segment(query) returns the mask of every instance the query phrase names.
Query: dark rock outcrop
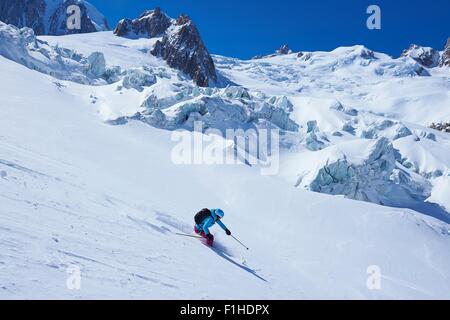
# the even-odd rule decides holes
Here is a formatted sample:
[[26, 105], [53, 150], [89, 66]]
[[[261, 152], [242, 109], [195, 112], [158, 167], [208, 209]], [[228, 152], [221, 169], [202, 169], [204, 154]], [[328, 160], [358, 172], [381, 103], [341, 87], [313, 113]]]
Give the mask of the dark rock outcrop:
[[421, 65], [425, 67], [430, 67], [428, 68], [436, 67], [439, 63], [440, 55], [438, 51], [432, 48], [419, 46], [413, 43], [409, 48], [403, 51], [400, 57], [410, 57]]
[[135, 38], [146, 37], [150, 38], [161, 37], [155, 44], [150, 53], [165, 60], [170, 67], [177, 69], [190, 76], [197, 85], [206, 87], [217, 81], [217, 76], [214, 63], [204, 43], [196, 26], [188, 16], [182, 15], [176, 20], [169, 17], [158, 8], [146, 11], [138, 18], [133, 20], [127, 19], [121, 20], [115, 29], [114, 34], [123, 37]]
[[276, 55], [284, 55], [291, 54], [292, 52], [292, 51], [287, 44], [285, 44], [276, 51]]
[[152, 38], [163, 35], [166, 31], [172, 24], [172, 19], [162, 12], [159, 7], [154, 10], [150, 10], [146, 11], [140, 16], [136, 19], [133, 20], [129, 19], [124, 19], [119, 22], [114, 32], [115, 35], [123, 37], [130, 37], [134, 38], [143, 36]]
[[[33, 29], [36, 35], [60, 35], [78, 33], [85, 33], [109, 30], [109, 26], [107, 20], [90, 4], [83, 0], [59, 0], [51, 3], [47, 0], [0, 0], [0, 21], [13, 25], [20, 28], [27, 27]], [[67, 19], [71, 16], [67, 12], [68, 7], [72, 5], [76, 5], [80, 8], [81, 18], [80, 28], [71, 30], [67, 28]]]
[[[90, 4], [78, 1], [79, 0], [67, 0], [60, 3], [55, 9], [53, 13], [50, 17], [49, 25], [48, 29], [47, 34], [54, 35], [76, 34], [81, 33], [88, 33], [100, 31], [105, 31], [110, 29], [109, 25], [105, 17], [100, 17], [97, 21], [91, 18], [93, 12], [90, 11], [97, 10], [90, 5]], [[81, 14], [81, 22], [80, 29], [75, 29], [69, 30], [67, 27], [67, 19], [69, 15], [67, 13], [67, 8], [72, 5], [76, 5], [79, 6]]]
[[434, 123], [429, 127], [431, 128], [439, 131], [444, 132], [450, 133], [450, 123]]
[[168, 65], [182, 71], [192, 77], [195, 83], [200, 86], [206, 87], [217, 80], [217, 76], [214, 63], [207, 49], [202, 40], [197, 28], [188, 16], [182, 15], [174, 22], [173, 27], [168, 30], [161, 41], [157, 41], [151, 53], [156, 56], [160, 57], [166, 61]]
[[[258, 55], [253, 57], [252, 60], [256, 60], [261, 59], [270, 58], [278, 56], [291, 54], [294, 52], [289, 48], [290, 47], [286, 44], [282, 46], [272, 54], [268, 55]], [[301, 57], [300, 55], [299, 57]]]
[[438, 64], [442, 67], [450, 67], [450, 38], [448, 38], [446, 46], [440, 60], [440, 64]]
[[46, 9], [46, 4], [45, 0], [0, 0], [0, 21], [16, 26], [20, 28], [25, 27], [29, 27], [33, 29], [36, 34], [45, 34], [46, 28], [43, 19]]

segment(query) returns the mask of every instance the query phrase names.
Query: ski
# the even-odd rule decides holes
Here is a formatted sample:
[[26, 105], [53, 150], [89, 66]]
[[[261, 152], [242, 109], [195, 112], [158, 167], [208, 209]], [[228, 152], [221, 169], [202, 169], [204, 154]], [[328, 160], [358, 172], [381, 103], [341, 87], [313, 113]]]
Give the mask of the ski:
[[210, 245], [206, 243], [206, 239], [200, 236], [192, 235], [181, 233], [175, 233], [176, 235], [192, 238], [202, 240], [202, 243], [206, 246], [212, 249], [216, 248], [213, 246], [215, 245]]
[[187, 237], [199, 239], [203, 239], [203, 237], [199, 236], [186, 234], [182, 233], [174, 233], [177, 235]]

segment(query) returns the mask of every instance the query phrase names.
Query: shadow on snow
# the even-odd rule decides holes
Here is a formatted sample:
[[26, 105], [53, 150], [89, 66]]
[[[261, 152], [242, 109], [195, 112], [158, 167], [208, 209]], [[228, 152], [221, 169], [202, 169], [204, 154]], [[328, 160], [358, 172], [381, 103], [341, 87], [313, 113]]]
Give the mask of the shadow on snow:
[[[232, 259], [232, 255], [225, 246], [217, 242], [216, 241], [213, 247], [208, 246], [204, 241], [201, 242], [209, 248], [214, 252], [220, 257], [243, 270], [248, 273], [265, 282], [269, 282], [267, 280], [257, 274], [256, 271], [244, 265], [237, 262]], [[193, 230], [193, 226], [186, 224], [167, 214], [159, 212], [156, 212], [157, 218], [160, 221], [166, 224], [187, 235], [191, 235]]]

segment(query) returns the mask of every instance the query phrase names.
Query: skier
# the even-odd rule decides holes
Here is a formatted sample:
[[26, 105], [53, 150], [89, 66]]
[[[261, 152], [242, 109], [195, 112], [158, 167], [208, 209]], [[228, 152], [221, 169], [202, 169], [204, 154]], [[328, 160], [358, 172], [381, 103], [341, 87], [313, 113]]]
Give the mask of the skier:
[[224, 211], [220, 209], [204, 209], [195, 215], [195, 221], [196, 224], [194, 228], [195, 233], [201, 236], [206, 239], [209, 246], [212, 246], [214, 241], [214, 236], [210, 233], [209, 229], [216, 223], [225, 231], [228, 236], [231, 236], [231, 232], [221, 220], [224, 216]]

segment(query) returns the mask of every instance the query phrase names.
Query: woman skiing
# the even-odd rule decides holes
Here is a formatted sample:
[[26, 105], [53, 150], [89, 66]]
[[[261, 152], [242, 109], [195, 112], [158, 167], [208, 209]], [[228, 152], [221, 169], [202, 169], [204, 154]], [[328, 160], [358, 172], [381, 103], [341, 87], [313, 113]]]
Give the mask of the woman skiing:
[[224, 216], [224, 211], [220, 209], [204, 209], [195, 215], [195, 221], [196, 224], [194, 228], [195, 233], [201, 236], [206, 239], [209, 246], [212, 246], [214, 241], [214, 236], [210, 233], [209, 229], [217, 223], [226, 233], [229, 237], [231, 234], [231, 232], [221, 220]]

